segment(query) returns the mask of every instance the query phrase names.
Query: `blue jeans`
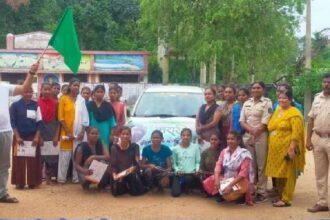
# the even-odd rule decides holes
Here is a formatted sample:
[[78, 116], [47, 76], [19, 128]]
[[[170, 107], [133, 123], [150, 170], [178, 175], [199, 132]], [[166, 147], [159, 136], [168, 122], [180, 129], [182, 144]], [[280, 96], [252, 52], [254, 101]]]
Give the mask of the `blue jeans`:
[[173, 197], [179, 197], [184, 189], [188, 189], [199, 188], [199, 178], [193, 174], [185, 174], [181, 176], [174, 175], [176, 176], [173, 176], [172, 188], [171, 193]]
[[10, 154], [12, 143], [12, 134], [11, 130], [6, 132], [0, 132], [0, 198], [1, 198], [7, 194], [7, 184], [9, 173], [8, 171], [10, 167]]

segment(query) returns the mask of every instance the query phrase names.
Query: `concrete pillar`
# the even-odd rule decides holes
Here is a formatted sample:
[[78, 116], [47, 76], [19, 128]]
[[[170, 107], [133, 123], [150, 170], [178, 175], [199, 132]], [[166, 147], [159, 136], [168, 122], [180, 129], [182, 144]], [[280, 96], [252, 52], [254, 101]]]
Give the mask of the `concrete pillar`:
[[205, 62], [201, 63], [200, 70], [200, 86], [203, 87], [206, 85], [206, 78], [207, 68], [205, 63], [203, 63]]
[[158, 48], [157, 55], [158, 63], [160, 67], [162, 70], [162, 82], [163, 84], [167, 84], [169, 80], [169, 61], [170, 57], [168, 56], [167, 47], [164, 41], [159, 38], [158, 41]]
[[64, 78], [64, 77], [62, 73], [57, 74], [59, 75], [59, 81], [60, 85], [62, 83], [65, 83], [63, 82]]
[[6, 37], [6, 49], [9, 50], [13, 50], [14, 48], [14, 35], [10, 33], [8, 33]]
[[89, 78], [89, 82], [94, 84], [95, 82], [96, 84], [96, 74], [92, 73], [90, 73], [88, 74]]

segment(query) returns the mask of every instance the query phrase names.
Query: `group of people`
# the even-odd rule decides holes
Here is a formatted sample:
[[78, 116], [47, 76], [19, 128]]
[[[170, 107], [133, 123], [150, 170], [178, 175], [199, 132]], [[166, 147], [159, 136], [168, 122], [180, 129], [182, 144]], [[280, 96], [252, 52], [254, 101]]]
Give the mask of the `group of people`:
[[[10, 108], [10, 121], [14, 135], [12, 156], [13, 154], [12, 183], [19, 189], [23, 189], [27, 184], [29, 188], [34, 188], [41, 184], [44, 175], [48, 185], [56, 183], [64, 184], [67, 180], [68, 175], [72, 177], [72, 182], [79, 183], [79, 178], [74, 161], [72, 160], [75, 156], [78, 145], [81, 147], [87, 143], [87, 130], [93, 127], [97, 128], [101, 146], [101, 152], [103, 153], [102, 145], [106, 146], [104, 152], [109, 152], [111, 144], [116, 142], [119, 134], [125, 122], [125, 103], [119, 101], [120, 86], [116, 84], [112, 85], [109, 90], [110, 103], [104, 100], [105, 88], [103, 85], [97, 85], [92, 92], [88, 87], [83, 87], [80, 93], [80, 82], [77, 78], [73, 78], [68, 85], [62, 86], [62, 93], [59, 99], [59, 84], [42, 83], [40, 90], [40, 94], [36, 101], [32, 100], [33, 93], [33, 89], [30, 87], [23, 91], [21, 99], [13, 103]], [[32, 141], [32, 146], [36, 146], [36, 153], [35, 157], [24, 157], [17, 155], [17, 149], [27, 141]], [[52, 142], [53, 147], [59, 147], [59, 155], [41, 155], [41, 148], [45, 142]]]
[[[235, 104], [235, 86], [224, 86], [224, 100], [220, 100], [218, 105], [216, 101], [216, 92], [213, 88], [206, 89], [205, 94], [206, 105], [201, 106], [196, 122], [198, 137], [203, 146], [208, 145], [208, 135], [211, 130], [218, 130], [223, 141], [227, 147], [221, 154], [218, 160], [217, 165], [214, 171], [214, 181], [206, 181], [206, 184], [210, 184], [219, 185], [219, 177], [219, 173], [224, 172], [224, 176], [220, 178], [234, 178], [229, 186], [232, 187], [244, 178], [247, 190], [245, 196], [246, 204], [252, 204], [253, 200], [255, 203], [267, 201], [270, 193], [267, 192], [267, 177], [272, 177], [274, 181], [272, 194], [275, 194], [279, 198], [272, 200], [273, 207], [280, 207], [291, 206], [297, 173], [303, 172], [305, 161], [304, 130], [304, 122], [302, 112], [298, 109], [302, 106], [295, 105], [293, 98], [293, 92], [291, 87], [286, 84], [279, 84], [277, 87], [277, 93], [278, 103], [273, 104], [269, 98], [264, 97], [265, 91], [265, 84], [262, 82], [256, 82], [251, 85], [250, 91], [244, 88], [238, 89], [238, 102]], [[229, 139], [228, 135], [231, 130], [242, 134], [242, 140], [239, 144], [239, 148], [230, 148], [230, 143], [224, 141]], [[212, 187], [208, 187], [210, 193]], [[222, 165], [223, 169], [217, 168]]]
[[[286, 207], [291, 205], [297, 177], [304, 171], [305, 159], [305, 149], [314, 150], [314, 157], [318, 162], [315, 167], [319, 199], [318, 204], [307, 210], [311, 212], [328, 211], [327, 188], [327, 179], [329, 163], [329, 149], [330, 127], [327, 119], [329, 116], [330, 74], [325, 75], [323, 81], [323, 92], [316, 96], [309, 114], [306, 147], [305, 146], [303, 107], [293, 99], [292, 87], [287, 84], [278, 84], [276, 89], [277, 101], [273, 102], [265, 96], [265, 85], [262, 81], [253, 83], [250, 88], [237, 88], [231, 85], [206, 88], [204, 92], [205, 104], [199, 107], [196, 117], [196, 131], [186, 128], [182, 129], [180, 143], [176, 146], [167, 146], [162, 143], [163, 135], [159, 129], [151, 133], [151, 144], [143, 147], [141, 156], [140, 146], [131, 141], [131, 129], [125, 126], [125, 103], [120, 101], [122, 90], [118, 84], [111, 85], [108, 92], [103, 85], [96, 85], [92, 92], [87, 86], [80, 90], [80, 81], [75, 77], [66, 85], [42, 83], [37, 101], [32, 100], [33, 91], [31, 87], [33, 75], [37, 72], [38, 63], [32, 66], [23, 84], [18, 86], [0, 85], [0, 95], [4, 97], [6, 105], [0, 109], [0, 202], [14, 203], [19, 201], [8, 194], [6, 186], [10, 157], [10, 146], [12, 145], [12, 183], [19, 189], [36, 187], [42, 183], [42, 177], [46, 179], [47, 184], [66, 183], [69, 175], [74, 183], [80, 182], [84, 190], [89, 190], [94, 183], [85, 177], [94, 173], [89, 167], [94, 160], [107, 164], [108, 168], [100, 181], [96, 184], [98, 188], [109, 188], [114, 196], [126, 193], [133, 195], [141, 195], [150, 190], [163, 191], [165, 187], [170, 187], [172, 196], [177, 197], [198, 188], [206, 197], [215, 197], [218, 202], [226, 200], [250, 205], [254, 203], [263, 202], [272, 196], [272, 206], [277, 207]], [[36, 148], [35, 157], [22, 157], [17, 154], [17, 149], [28, 141]], [[59, 147], [59, 155], [41, 155], [41, 148], [45, 142], [51, 142], [54, 147]], [[22, 94], [21, 99], [8, 106], [8, 96]], [[267, 191], [267, 177], [271, 177], [273, 182], [273, 191]], [[109, 102], [104, 99], [106, 91], [109, 95]], [[193, 132], [196, 132], [196, 143], [193, 143]]]
[[[19, 202], [16, 198], [9, 196], [6, 185], [8, 178], [8, 170], [10, 166], [10, 152], [12, 156], [12, 165], [11, 182], [18, 189], [24, 189], [26, 186], [31, 189], [38, 187], [44, 178], [48, 184], [64, 184], [69, 176], [73, 178], [71, 182], [78, 183], [79, 179], [74, 158], [81, 151], [76, 149], [78, 145], [82, 148], [87, 142], [87, 129], [92, 127], [96, 128], [101, 145], [106, 148], [104, 152], [109, 152], [110, 145], [116, 142], [121, 130], [125, 123], [125, 103], [120, 101], [122, 89], [118, 84], [112, 84], [109, 90], [110, 102], [104, 101], [105, 89], [103, 85], [96, 86], [93, 91], [87, 87], [80, 89], [80, 81], [75, 77], [69, 83], [62, 86], [56, 83], [50, 84], [45, 82], [41, 85], [37, 100], [33, 99], [32, 79], [40, 64], [36, 63], [30, 69], [25, 80], [22, 85], [0, 84], [1, 100], [5, 106], [1, 106], [0, 127], [1, 160], [0, 165], [0, 202], [13, 203]], [[42, 155], [41, 151], [46, 143], [50, 143], [55, 148], [59, 149], [59, 153]], [[20, 154], [27, 151], [25, 147], [31, 147], [35, 149], [34, 155], [26, 156]], [[9, 96], [18, 96], [13, 103], [9, 106]], [[109, 156], [100, 158], [108, 160]]]
[[[305, 159], [305, 149], [314, 151], [316, 181], [318, 194], [318, 202], [306, 211], [312, 212], [329, 211], [328, 204], [328, 183], [330, 126], [328, 122], [330, 111], [330, 72], [323, 76], [323, 91], [315, 95], [311, 110], [308, 114], [308, 123], [306, 140], [304, 133], [304, 113], [302, 105], [294, 101], [292, 87], [284, 83], [277, 85], [276, 92], [277, 100], [273, 102], [264, 96], [265, 92], [265, 84], [261, 82], [252, 83], [250, 90], [243, 88], [238, 89], [237, 96], [238, 101], [235, 101], [236, 88], [231, 85], [205, 89], [205, 98], [206, 104], [200, 107], [196, 120], [196, 132], [202, 149], [210, 145], [212, 140], [210, 136], [213, 130], [219, 132], [220, 141], [227, 147], [221, 152], [214, 168], [214, 174], [203, 182], [204, 190], [213, 195], [220, 193], [219, 200], [236, 198], [239, 202], [239, 196], [228, 196], [235, 191], [233, 187], [239, 185], [245, 192], [245, 201], [247, 205], [265, 201], [271, 198], [273, 207], [287, 207], [291, 205], [297, 178], [304, 171]], [[236, 148], [232, 146], [231, 136], [233, 131], [243, 135]], [[267, 190], [267, 184], [268, 176], [272, 178], [273, 190]], [[228, 178], [227, 185], [223, 190], [218, 191], [221, 180], [224, 184]]]

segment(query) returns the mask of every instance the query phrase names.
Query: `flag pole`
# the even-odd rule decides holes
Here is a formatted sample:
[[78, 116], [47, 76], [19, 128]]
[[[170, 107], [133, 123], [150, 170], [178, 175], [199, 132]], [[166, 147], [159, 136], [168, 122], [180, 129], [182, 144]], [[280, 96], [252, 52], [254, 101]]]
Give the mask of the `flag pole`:
[[49, 46], [49, 42], [46, 47], [43, 51], [37, 62], [39, 63], [40, 61], [43, 57], [45, 53]]

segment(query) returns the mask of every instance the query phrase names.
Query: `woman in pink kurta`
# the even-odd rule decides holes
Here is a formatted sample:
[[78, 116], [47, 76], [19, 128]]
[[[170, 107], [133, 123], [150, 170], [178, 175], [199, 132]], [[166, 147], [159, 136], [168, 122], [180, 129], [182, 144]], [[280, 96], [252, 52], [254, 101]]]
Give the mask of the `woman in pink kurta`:
[[125, 116], [126, 106], [124, 102], [119, 101], [121, 93], [118, 85], [114, 85], [109, 88], [109, 95], [111, 104], [114, 110], [116, 115], [117, 125], [112, 131], [111, 138], [112, 139], [111, 142], [115, 141], [116, 138], [118, 138], [122, 129], [125, 124]]
[[[204, 188], [206, 192], [212, 195], [219, 193], [223, 195], [230, 192], [235, 185], [243, 179], [246, 185], [247, 191], [245, 194], [245, 203], [248, 205], [253, 205], [252, 197], [250, 187], [250, 180], [253, 180], [253, 170], [251, 164], [252, 157], [249, 151], [239, 146], [241, 141], [241, 137], [239, 133], [232, 131], [227, 135], [227, 141], [228, 147], [222, 151], [217, 162], [215, 167], [214, 174], [205, 180], [203, 183]], [[230, 178], [233, 178], [232, 182], [224, 189], [219, 191], [220, 181]]]

